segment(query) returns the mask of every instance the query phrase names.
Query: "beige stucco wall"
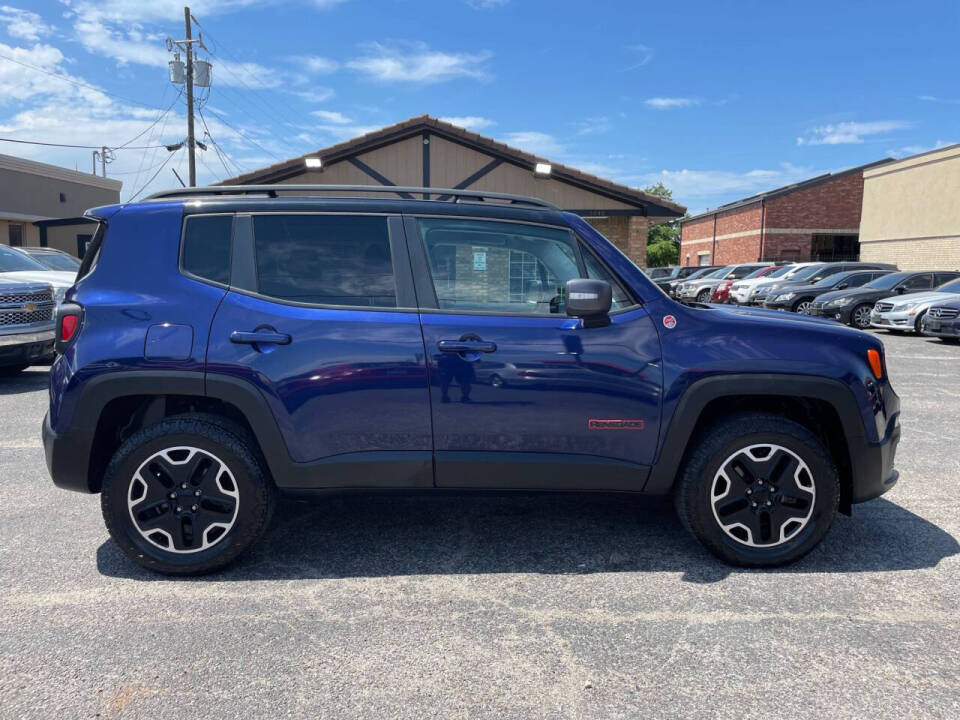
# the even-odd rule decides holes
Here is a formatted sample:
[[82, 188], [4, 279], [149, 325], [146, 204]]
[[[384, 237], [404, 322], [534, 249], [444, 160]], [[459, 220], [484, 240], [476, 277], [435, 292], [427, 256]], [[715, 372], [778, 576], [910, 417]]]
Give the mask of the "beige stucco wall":
[[896, 263], [901, 269], [960, 269], [960, 144], [949, 147], [915, 156], [864, 172], [863, 208], [860, 228], [861, 260]]

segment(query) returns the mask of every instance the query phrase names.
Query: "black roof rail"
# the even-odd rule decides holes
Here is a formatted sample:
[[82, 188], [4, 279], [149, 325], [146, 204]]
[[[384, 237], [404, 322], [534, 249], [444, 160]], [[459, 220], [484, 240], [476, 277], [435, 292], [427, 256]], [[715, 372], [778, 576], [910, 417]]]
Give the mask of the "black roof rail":
[[414, 187], [404, 186], [299, 184], [271, 184], [269, 185], [250, 185], [212, 186], [172, 189], [151, 194], [144, 200], [154, 200], [180, 198], [253, 195], [265, 195], [274, 199], [280, 193], [335, 192], [360, 192], [389, 193], [404, 196], [420, 195], [425, 199], [430, 199], [431, 195], [441, 196], [431, 199], [444, 201], [461, 202], [465, 201], [482, 202], [489, 200], [503, 201], [516, 205], [523, 205], [553, 210], [559, 209], [552, 204], [537, 198], [494, 192], [458, 189]]

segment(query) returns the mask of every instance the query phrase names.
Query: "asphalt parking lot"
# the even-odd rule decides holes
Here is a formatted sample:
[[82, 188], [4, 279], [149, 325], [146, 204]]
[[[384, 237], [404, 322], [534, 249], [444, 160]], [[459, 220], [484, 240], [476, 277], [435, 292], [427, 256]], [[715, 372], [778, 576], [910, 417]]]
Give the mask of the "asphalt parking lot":
[[232, 569], [207, 578], [171, 581], [142, 571], [126, 560], [107, 537], [97, 498], [54, 489], [44, 465], [38, 432], [46, 403], [46, 369], [34, 368], [0, 384], [0, 714], [10, 718], [508, 717], [667, 718], [960, 717], [960, 348], [927, 339], [884, 335], [891, 378], [902, 399], [901, 482], [888, 495], [839, 518], [823, 545], [798, 564], [780, 571], [740, 571], [719, 564], [682, 530], [669, 505], [625, 497], [337, 497], [304, 503], [285, 500], [265, 540]]

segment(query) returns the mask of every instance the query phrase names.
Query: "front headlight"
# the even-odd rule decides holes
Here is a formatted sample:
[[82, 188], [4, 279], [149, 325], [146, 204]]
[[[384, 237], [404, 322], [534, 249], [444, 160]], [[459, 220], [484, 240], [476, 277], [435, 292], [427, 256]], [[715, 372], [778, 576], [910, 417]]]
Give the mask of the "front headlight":
[[779, 300], [789, 300], [793, 299], [796, 295], [796, 293], [792, 292], [791, 292], [785, 294], [777, 296], [778, 301]]
[[916, 302], [911, 302], [900, 306], [896, 306], [893, 308], [893, 312], [899, 312], [911, 310], [922, 303]]
[[54, 289], [54, 299], [56, 304], [58, 305], [62, 303], [65, 297], [66, 292], [68, 288], [63, 287]]
[[849, 304], [853, 299], [848, 297], [843, 297], [831, 301], [827, 304], [831, 307], [841, 307]]

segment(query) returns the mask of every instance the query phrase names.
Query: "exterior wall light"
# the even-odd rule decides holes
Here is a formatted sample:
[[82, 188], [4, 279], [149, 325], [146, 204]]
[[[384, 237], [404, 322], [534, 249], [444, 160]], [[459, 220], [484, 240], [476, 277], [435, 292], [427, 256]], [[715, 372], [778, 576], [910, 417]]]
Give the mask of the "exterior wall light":
[[320, 169], [322, 166], [322, 159], [319, 157], [305, 157], [305, 164], [306, 168], [313, 169]]
[[552, 171], [552, 167], [551, 164], [547, 163], [536, 163], [534, 170], [534, 175], [542, 177], [549, 177]]

